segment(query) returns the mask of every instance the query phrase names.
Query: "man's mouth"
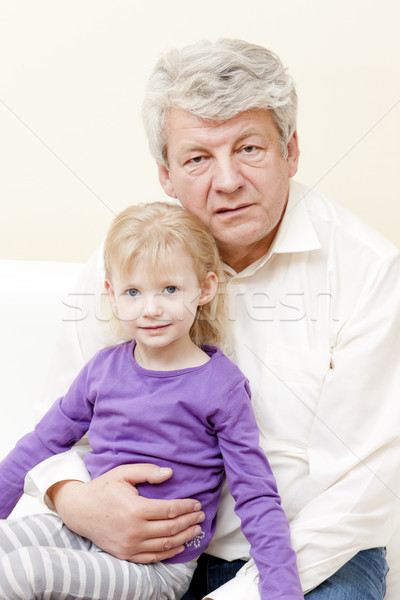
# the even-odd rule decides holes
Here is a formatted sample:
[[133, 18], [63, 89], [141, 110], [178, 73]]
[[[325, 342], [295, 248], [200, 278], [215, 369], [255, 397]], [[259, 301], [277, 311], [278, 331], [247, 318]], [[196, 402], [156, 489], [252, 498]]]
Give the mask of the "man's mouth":
[[243, 204], [245, 205], [240, 205], [236, 207], [222, 208], [216, 211], [218, 215], [219, 214], [223, 214], [228, 213], [234, 214], [232, 213], [238, 213], [244, 210], [250, 206], [252, 206], [249, 204]]

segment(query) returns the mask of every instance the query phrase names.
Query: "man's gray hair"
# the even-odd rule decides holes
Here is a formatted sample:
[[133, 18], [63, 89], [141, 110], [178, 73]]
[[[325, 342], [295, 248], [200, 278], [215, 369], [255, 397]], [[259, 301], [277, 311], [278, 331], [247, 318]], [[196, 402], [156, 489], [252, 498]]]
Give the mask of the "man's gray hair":
[[206, 41], [185, 47], [181, 50], [172, 50], [159, 59], [149, 79], [143, 110], [143, 118], [151, 152], [156, 161], [168, 167], [167, 152], [167, 120], [168, 112], [171, 107], [183, 109], [202, 119], [220, 121], [225, 121], [247, 110], [258, 108], [269, 110], [279, 132], [282, 156], [287, 157], [287, 145], [296, 128], [297, 96], [292, 78], [286, 71], [278, 57], [266, 48], [239, 40], [223, 38], [214, 43]]

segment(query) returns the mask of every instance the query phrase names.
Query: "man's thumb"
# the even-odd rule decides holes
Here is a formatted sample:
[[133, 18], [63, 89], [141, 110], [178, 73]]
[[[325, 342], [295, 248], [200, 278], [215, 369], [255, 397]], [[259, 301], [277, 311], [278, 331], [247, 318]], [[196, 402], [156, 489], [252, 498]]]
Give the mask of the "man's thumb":
[[171, 468], [162, 467], [152, 464], [136, 464], [132, 465], [123, 465], [124, 472], [123, 475], [125, 480], [134, 485], [137, 483], [148, 482], [154, 484], [160, 483], [170, 478], [173, 472]]

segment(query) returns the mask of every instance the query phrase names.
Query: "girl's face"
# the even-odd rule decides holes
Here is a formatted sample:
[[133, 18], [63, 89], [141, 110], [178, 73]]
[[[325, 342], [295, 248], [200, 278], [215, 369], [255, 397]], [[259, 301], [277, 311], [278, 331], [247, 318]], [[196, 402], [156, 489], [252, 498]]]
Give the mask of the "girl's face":
[[208, 273], [204, 282], [200, 283], [195, 272], [192, 260], [182, 249], [178, 248], [169, 251], [154, 271], [145, 264], [133, 264], [126, 276], [114, 271], [110, 282], [106, 282], [111, 301], [116, 310], [123, 329], [140, 346], [143, 351], [164, 348], [172, 349], [172, 346], [190, 340], [189, 332], [194, 320], [198, 306], [210, 301], [215, 293], [217, 279], [215, 273]]

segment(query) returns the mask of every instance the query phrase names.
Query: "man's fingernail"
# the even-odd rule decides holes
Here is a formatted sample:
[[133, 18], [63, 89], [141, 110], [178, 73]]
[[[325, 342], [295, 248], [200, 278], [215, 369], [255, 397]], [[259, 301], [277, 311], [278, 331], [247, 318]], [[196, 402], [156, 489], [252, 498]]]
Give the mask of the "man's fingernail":
[[160, 468], [160, 472], [161, 474], [166, 475], [170, 474], [172, 470], [170, 469], [172, 468]]
[[196, 503], [194, 506], [194, 511], [198, 511], [201, 510], [201, 505], [200, 503]]
[[205, 519], [205, 514], [203, 513], [201, 513], [198, 518], [197, 522], [199, 523], [204, 521]]

